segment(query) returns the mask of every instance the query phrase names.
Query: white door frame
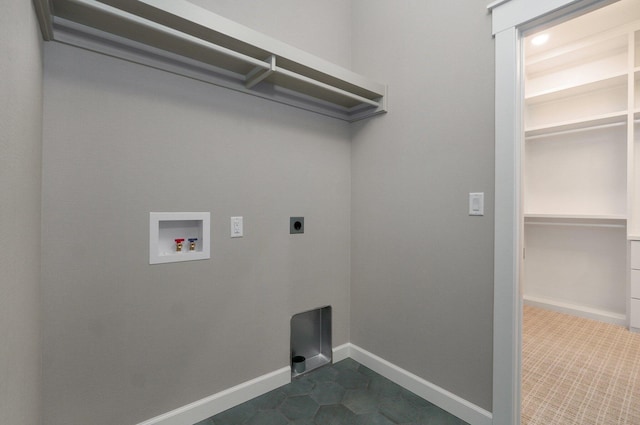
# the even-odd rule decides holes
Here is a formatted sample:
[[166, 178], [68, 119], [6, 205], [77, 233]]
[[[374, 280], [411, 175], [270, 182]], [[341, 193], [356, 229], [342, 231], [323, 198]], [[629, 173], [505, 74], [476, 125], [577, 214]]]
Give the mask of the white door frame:
[[520, 425], [522, 299], [519, 285], [520, 255], [522, 251], [521, 198], [522, 122], [523, 97], [522, 92], [522, 32], [560, 18], [604, 6], [618, 0], [498, 0], [487, 6], [492, 15], [493, 34], [495, 39], [495, 202], [494, 266], [493, 409], [493, 425]]

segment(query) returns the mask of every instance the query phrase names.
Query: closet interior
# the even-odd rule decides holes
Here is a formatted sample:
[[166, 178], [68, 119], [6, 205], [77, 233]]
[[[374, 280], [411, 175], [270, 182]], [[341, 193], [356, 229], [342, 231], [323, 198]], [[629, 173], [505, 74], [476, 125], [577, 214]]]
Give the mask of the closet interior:
[[524, 237], [521, 284], [525, 303], [629, 327], [640, 332], [640, 1], [623, 0], [606, 7], [550, 28], [537, 31], [524, 38], [524, 127], [522, 204]]

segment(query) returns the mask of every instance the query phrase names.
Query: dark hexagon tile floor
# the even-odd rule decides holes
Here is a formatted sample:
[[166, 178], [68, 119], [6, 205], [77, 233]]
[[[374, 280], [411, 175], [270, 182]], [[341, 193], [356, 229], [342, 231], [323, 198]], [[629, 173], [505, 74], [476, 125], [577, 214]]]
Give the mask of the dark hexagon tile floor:
[[194, 425], [468, 425], [463, 421], [448, 413], [351, 359], [348, 359], [323, 367], [296, 378], [289, 384], [200, 422]]

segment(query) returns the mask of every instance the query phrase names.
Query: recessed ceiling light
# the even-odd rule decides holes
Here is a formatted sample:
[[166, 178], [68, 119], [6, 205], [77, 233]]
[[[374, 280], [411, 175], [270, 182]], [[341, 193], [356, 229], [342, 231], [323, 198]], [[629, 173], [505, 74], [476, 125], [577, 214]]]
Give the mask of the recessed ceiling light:
[[549, 39], [549, 34], [545, 33], [536, 36], [532, 38], [531, 43], [536, 46], [540, 46], [546, 43]]

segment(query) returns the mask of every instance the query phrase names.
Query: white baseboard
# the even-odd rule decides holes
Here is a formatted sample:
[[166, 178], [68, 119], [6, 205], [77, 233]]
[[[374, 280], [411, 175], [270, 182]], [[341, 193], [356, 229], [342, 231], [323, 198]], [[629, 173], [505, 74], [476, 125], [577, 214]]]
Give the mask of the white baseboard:
[[333, 349], [332, 359], [333, 363], [335, 363], [345, 359], [351, 357], [351, 343], [347, 343], [334, 348]]
[[[347, 358], [351, 358], [401, 386], [463, 420], [471, 425], [492, 425], [492, 414], [452, 393], [417, 376], [351, 343], [346, 343], [333, 349], [333, 362], [338, 362]], [[143, 422], [137, 425], [191, 425], [266, 393], [281, 386], [291, 382], [291, 370], [288, 366], [218, 393]]]
[[140, 423], [137, 425], [191, 425], [252, 399], [291, 382], [291, 368], [287, 366], [213, 395]]
[[356, 361], [419, 396], [472, 425], [491, 425], [493, 421], [491, 413], [446, 390], [423, 379], [353, 344], [349, 344], [350, 357]]
[[620, 314], [613, 312], [568, 303], [546, 298], [526, 295], [523, 296], [524, 304], [545, 309], [559, 312], [607, 323], [624, 326], [627, 326], [627, 320], [626, 315]]

